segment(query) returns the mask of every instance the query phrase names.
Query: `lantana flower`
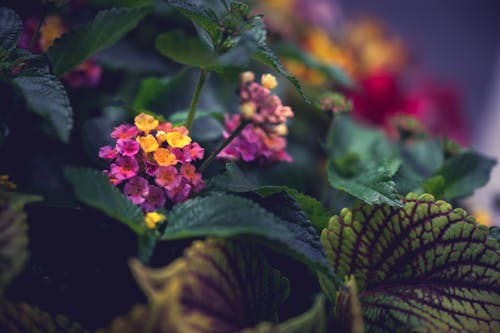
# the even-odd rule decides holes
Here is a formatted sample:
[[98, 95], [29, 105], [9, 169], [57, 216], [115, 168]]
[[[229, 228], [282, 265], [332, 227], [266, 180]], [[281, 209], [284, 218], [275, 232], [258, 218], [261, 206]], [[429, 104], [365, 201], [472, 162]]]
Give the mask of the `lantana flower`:
[[[94, 87], [99, 83], [102, 72], [102, 68], [92, 59], [88, 59], [65, 74], [62, 78], [70, 87]], [[41, 26], [38, 39], [34, 44], [31, 51], [34, 53], [46, 53], [56, 40], [69, 30], [67, 26], [63, 21], [60, 16], [54, 15], [49, 15], [44, 20]], [[32, 17], [24, 22], [24, 29], [19, 42], [19, 48], [29, 49], [31, 41], [35, 33], [40, 18]]]
[[261, 79], [261, 83], [255, 82], [255, 75], [251, 72], [246, 72], [241, 75], [240, 98], [240, 115], [225, 115], [225, 129], [222, 136], [226, 139], [244, 122], [248, 123], [237, 137], [218, 154], [218, 158], [235, 161], [242, 160], [246, 162], [256, 162], [260, 164], [265, 164], [282, 161], [292, 162], [292, 157], [285, 151], [287, 142], [285, 137], [288, 133], [287, 120], [294, 115], [291, 108], [283, 105], [280, 98], [270, 91], [278, 86], [275, 77], [270, 74], [264, 74]]
[[146, 213], [154, 212], [166, 205], [170, 206], [186, 200], [193, 194], [203, 189], [205, 184], [200, 174], [193, 163], [203, 158], [205, 150], [197, 143], [192, 141], [188, 131], [184, 126], [174, 127], [170, 122], [160, 122], [151, 115], [141, 113], [135, 119], [135, 125], [124, 124], [116, 127], [110, 136], [117, 141], [114, 146], [105, 146], [100, 148], [99, 157], [104, 159], [111, 160], [110, 169], [104, 171], [113, 185], [119, 186], [130, 201], [139, 206]]

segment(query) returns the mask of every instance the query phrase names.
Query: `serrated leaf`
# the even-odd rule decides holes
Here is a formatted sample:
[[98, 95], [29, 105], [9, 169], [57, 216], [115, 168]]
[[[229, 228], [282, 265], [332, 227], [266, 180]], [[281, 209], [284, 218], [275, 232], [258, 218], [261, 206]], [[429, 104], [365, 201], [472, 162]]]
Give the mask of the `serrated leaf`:
[[28, 109], [40, 115], [48, 120], [55, 131], [58, 138], [64, 142], [68, 142], [73, 125], [73, 112], [66, 92], [64, 87], [61, 83], [54, 75], [40, 71], [25, 72], [14, 78], [12, 82], [15, 86], [23, 95], [27, 105]]
[[500, 327], [500, 254], [497, 241], [488, 237], [488, 229], [480, 225], [461, 208], [453, 209], [447, 202], [437, 201], [429, 194], [418, 196], [410, 193], [404, 200], [404, 207], [400, 208], [384, 205], [372, 206], [360, 204], [351, 210], [345, 209], [331, 219], [329, 227], [322, 232], [321, 239], [331, 266], [342, 278], [354, 274], [360, 290], [359, 297], [362, 305], [366, 331], [371, 332], [407, 332], [418, 328], [418, 332], [497, 332]]
[[137, 26], [137, 25], [149, 11], [150, 7], [133, 7], [129, 8], [116, 8], [100, 11], [92, 21], [73, 29], [54, 42], [53, 46], [49, 49], [47, 54], [52, 65], [53, 73], [59, 77], [97, 52], [113, 44], [123, 37], [128, 32]]
[[0, 49], [7, 50], [13, 49], [17, 44], [21, 35], [23, 26], [20, 18], [16, 12], [11, 9], [4, 7], [0, 7]]
[[73, 186], [76, 197], [82, 202], [90, 206], [100, 210], [112, 217], [125, 224], [138, 234], [143, 234], [146, 230], [143, 223], [144, 215], [139, 207], [135, 205], [122, 194], [119, 189], [113, 186], [105, 175], [100, 171], [92, 169], [70, 167], [65, 168], [65, 175], [67, 179]]
[[197, 5], [189, 1], [179, 0], [165, 0], [163, 1], [175, 8], [183, 15], [199, 26], [207, 32], [210, 36], [214, 45], [215, 45], [220, 37], [220, 28], [218, 24], [214, 19], [207, 8]]
[[22, 269], [28, 257], [28, 236], [26, 220], [27, 217], [23, 207], [28, 203], [39, 201], [42, 199], [38, 196], [26, 195], [0, 190], [0, 295], [4, 289]]
[[444, 178], [443, 198], [449, 200], [469, 196], [473, 194], [475, 189], [482, 187], [488, 182], [492, 168], [497, 164], [494, 159], [488, 158], [476, 152], [466, 150], [446, 160], [442, 168], [436, 173]]
[[260, 323], [256, 328], [242, 330], [242, 333], [326, 333], [326, 323], [327, 323], [324, 306], [324, 297], [318, 295], [312, 308], [306, 312], [277, 325], [272, 323]]
[[257, 246], [232, 240], [209, 239], [205, 241], [196, 241], [185, 252], [184, 256], [166, 267], [157, 269], [146, 268], [137, 261], [131, 262], [131, 267], [136, 279], [148, 298], [151, 305], [151, 310], [157, 312], [156, 321], [150, 323], [149, 327], [155, 327], [155, 332], [210, 332], [227, 333], [238, 332], [245, 328], [254, 326], [262, 321], [275, 321], [278, 308], [289, 293], [288, 280], [281, 276], [280, 272], [269, 265], [264, 254]]
[[39, 333], [44, 332], [71, 333], [90, 333], [78, 324], [73, 322], [61, 315], [53, 316], [43, 311], [36, 307], [31, 306], [25, 303], [13, 303], [0, 299], [0, 332], [7, 332]]
[[260, 45], [258, 51], [253, 55], [253, 59], [272, 68], [287, 78], [290, 82], [297, 90], [304, 99], [306, 103], [310, 104], [310, 102], [303, 91], [299, 81], [295, 77], [288, 73], [278, 58], [271, 49], [264, 45]]
[[163, 55], [178, 63], [190, 66], [205, 68], [211, 67], [215, 62], [215, 56], [214, 51], [210, 48], [198, 38], [192, 38], [188, 37], [181, 31], [177, 31], [177, 30], [161, 34], [156, 39], [155, 45], [158, 51]]
[[370, 204], [379, 204], [384, 203], [395, 206], [401, 206], [393, 177], [396, 173], [400, 165], [395, 148], [385, 137], [382, 132], [361, 127], [345, 116], [339, 116], [334, 119], [327, 142], [327, 148], [329, 153], [328, 166], [328, 180], [330, 185]]
[[240, 170], [235, 163], [226, 163], [226, 171], [221, 174], [211, 178], [207, 186], [207, 187], [230, 192], [249, 192], [257, 189], [258, 187], [252, 184]]

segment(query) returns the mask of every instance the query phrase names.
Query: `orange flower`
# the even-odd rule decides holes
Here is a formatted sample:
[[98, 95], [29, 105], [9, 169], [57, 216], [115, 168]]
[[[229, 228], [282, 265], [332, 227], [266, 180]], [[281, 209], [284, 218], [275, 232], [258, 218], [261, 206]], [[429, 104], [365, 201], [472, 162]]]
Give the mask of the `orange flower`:
[[177, 160], [175, 155], [171, 153], [172, 152], [168, 149], [164, 148], [158, 148], [154, 153], [153, 157], [156, 162], [161, 166], [168, 166], [177, 164]]

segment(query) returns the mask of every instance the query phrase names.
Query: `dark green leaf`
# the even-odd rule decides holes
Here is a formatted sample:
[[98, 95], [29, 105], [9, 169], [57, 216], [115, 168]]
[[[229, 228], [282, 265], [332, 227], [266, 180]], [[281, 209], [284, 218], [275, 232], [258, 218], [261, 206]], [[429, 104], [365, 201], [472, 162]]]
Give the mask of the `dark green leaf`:
[[[195, 117], [195, 120], [206, 117], [211, 117], [215, 119], [220, 122], [223, 121], [223, 117], [224, 117], [223, 113], [219, 112], [201, 110], [197, 109]], [[175, 125], [180, 125], [185, 123], [187, 119], [188, 115], [188, 111], [181, 111], [173, 114], [169, 117], [169, 121], [173, 123]]]
[[54, 74], [59, 77], [97, 52], [113, 44], [123, 37], [128, 32], [137, 26], [137, 25], [149, 11], [149, 7], [134, 7], [130, 8], [115, 8], [108, 10], [104, 10], [98, 13], [94, 20], [71, 30], [55, 41], [53, 45], [48, 51], [48, 56], [51, 63]]
[[491, 237], [497, 240], [497, 241], [500, 245], [500, 227], [494, 226], [493, 226], [489, 228], [489, 237]]
[[168, 4], [175, 8], [183, 15], [199, 26], [207, 32], [210, 36], [214, 45], [215, 45], [220, 37], [221, 32], [218, 23], [215, 19], [210, 13], [208, 9], [204, 7], [195, 4], [189, 1], [181, 0], [163, 0]]
[[66, 92], [60, 81], [54, 75], [38, 71], [33, 72], [25, 72], [14, 78], [12, 82], [23, 95], [28, 108], [32, 111], [48, 119], [51, 125], [54, 129], [59, 139], [64, 142], [68, 142], [73, 125], [73, 112]]
[[132, 230], [139, 234], [144, 233], [145, 229], [143, 222], [144, 216], [140, 208], [135, 205], [122, 194], [119, 189], [113, 186], [105, 175], [100, 171], [91, 169], [68, 167], [65, 171], [65, 175], [68, 180], [73, 186], [76, 197], [82, 202], [90, 206], [98, 209], [110, 216], [129, 226]]
[[327, 141], [327, 148], [329, 153], [328, 170], [328, 178], [330, 185], [370, 204], [377, 204], [384, 203], [396, 206], [401, 206], [393, 177], [399, 168], [400, 161], [397, 157], [394, 145], [390, 144], [382, 132], [361, 127], [345, 116], [339, 116], [334, 119]]
[[280, 272], [269, 265], [265, 256], [259, 247], [234, 240], [225, 240], [209, 239], [203, 242], [197, 241], [186, 251], [184, 256], [166, 267], [157, 269], [146, 268], [136, 261], [132, 262], [131, 267], [139, 284], [149, 299], [152, 311], [156, 312], [156, 320], [149, 323], [154, 332], [211, 332], [226, 333], [239, 332], [245, 328], [252, 327], [263, 321], [275, 321], [279, 306], [289, 294], [288, 280], [281, 276]]
[[0, 296], [3, 290], [22, 269], [28, 257], [28, 237], [26, 219], [27, 217], [24, 211], [24, 205], [31, 202], [41, 201], [41, 198], [37, 196], [27, 195], [10, 192], [0, 189]]
[[154, 4], [154, 0], [89, 0], [89, 1], [92, 5], [100, 8], [109, 7], [128, 7], [147, 6], [151, 6]]
[[496, 161], [494, 159], [488, 158], [474, 151], [463, 151], [445, 161], [443, 166], [437, 173], [437, 175], [441, 175], [445, 181], [443, 197], [448, 200], [469, 196], [473, 194], [475, 189], [480, 188], [488, 182], [492, 168], [496, 165]]
[[189, 38], [181, 31], [171, 31], [171, 32], [160, 34], [156, 40], [156, 47], [160, 53], [176, 62], [181, 64], [203, 68], [207, 68], [213, 65], [215, 61], [215, 55], [212, 49], [211, 49], [198, 38]]
[[0, 7], [0, 49], [7, 50], [14, 48], [17, 44], [22, 32], [22, 22], [20, 18], [14, 10], [4, 7]]
[[446, 182], [443, 176], [442, 175], [438, 175], [433, 177], [432, 177], [425, 180], [421, 185], [424, 191], [427, 193], [431, 194], [436, 197], [442, 197], [443, 195]]
[[450, 204], [426, 194], [419, 196], [410, 193], [404, 200], [404, 207], [399, 208], [386, 205], [370, 206], [362, 203], [351, 210], [343, 209], [339, 216], [334, 216], [320, 237], [332, 268], [342, 277], [354, 275], [360, 290], [359, 297], [361, 302], [367, 332], [408, 332], [418, 328], [418, 332], [497, 332], [500, 328], [500, 254], [497, 241], [488, 237], [488, 229], [480, 225], [461, 208], [453, 209]]
[[231, 192], [249, 192], [257, 189], [257, 186], [253, 185], [245, 176], [237, 166], [236, 164], [232, 163], [227, 163], [225, 172], [212, 178], [209, 182], [207, 187], [213, 188], [217, 190], [221, 190]]
[[43, 311], [36, 307], [31, 306], [25, 303], [12, 303], [2, 299], [0, 299], [0, 332], [13, 333], [17, 332], [28, 333], [54, 332], [61, 333], [90, 333], [78, 324], [73, 322], [61, 315], [53, 316], [48, 313]]

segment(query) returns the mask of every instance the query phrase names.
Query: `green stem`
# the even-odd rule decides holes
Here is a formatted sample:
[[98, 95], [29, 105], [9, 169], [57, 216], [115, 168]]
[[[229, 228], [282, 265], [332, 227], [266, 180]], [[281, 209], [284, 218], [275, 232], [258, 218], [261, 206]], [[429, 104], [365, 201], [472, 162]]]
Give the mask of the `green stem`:
[[156, 246], [156, 239], [153, 234], [147, 233], [142, 234], [138, 235], [137, 252], [137, 256], [140, 261], [145, 265], [148, 265], [153, 254]]
[[196, 111], [196, 109], [199, 99], [201, 91], [204, 85], [207, 78], [209, 72], [205, 69], [201, 69], [199, 79], [194, 92], [190, 105], [188, 115], [186, 122], [186, 128], [191, 131], [192, 124], [194, 120]]
[[237, 128], [231, 133], [229, 137], [224, 140], [217, 148], [217, 149], [210, 154], [210, 155], [203, 163], [198, 170], [202, 173], [210, 164], [214, 159], [232, 140], [238, 136], [241, 132], [241, 131], [251, 122], [247, 120], [243, 120]]
[[29, 47], [29, 51], [32, 51], [32, 47], [33, 48], [35, 43], [38, 39], [41, 27], [44, 21], [48, 11], [48, 5], [43, 6], [43, 10], [39, 21], [34, 34], [30, 42]]

